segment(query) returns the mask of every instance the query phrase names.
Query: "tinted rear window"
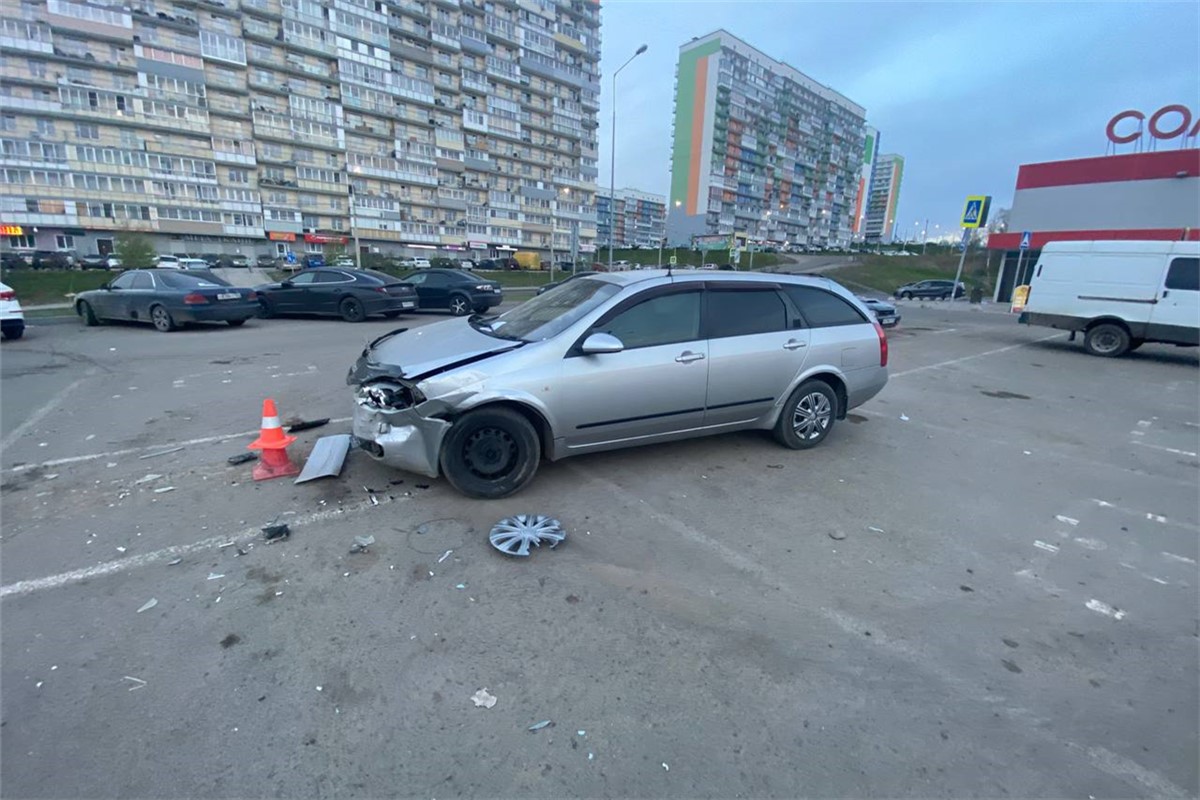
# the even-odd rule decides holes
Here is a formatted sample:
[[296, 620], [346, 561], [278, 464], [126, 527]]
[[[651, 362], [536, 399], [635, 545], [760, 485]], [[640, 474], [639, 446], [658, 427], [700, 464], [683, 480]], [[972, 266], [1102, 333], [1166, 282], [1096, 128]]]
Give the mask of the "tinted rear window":
[[400, 279], [394, 276], [384, 273], [372, 270], [361, 270], [358, 275], [362, 276], [372, 278], [384, 284], [396, 283], [400, 281]]
[[786, 306], [776, 290], [771, 290], [725, 291], [716, 290], [708, 292], [707, 309], [709, 338], [721, 338], [786, 330]]
[[1165, 284], [1165, 289], [1170, 289], [1193, 291], [1200, 291], [1200, 258], [1182, 257], [1171, 260]]
[[183, 289], [210, 288], [217, 286], [230, 286], [227, 282], [209, 273], [203, 274], [192, 274], [168, 271], [162, 271], [155, 274], [156, 279], [168, 288]]
[[822, 289], [806, 286], [785, 285], [784, 290], [796, 305], [808, 324], [813, 328], [862, 324], [868, 322], [857, 309], [845, 300], [830, 292]]

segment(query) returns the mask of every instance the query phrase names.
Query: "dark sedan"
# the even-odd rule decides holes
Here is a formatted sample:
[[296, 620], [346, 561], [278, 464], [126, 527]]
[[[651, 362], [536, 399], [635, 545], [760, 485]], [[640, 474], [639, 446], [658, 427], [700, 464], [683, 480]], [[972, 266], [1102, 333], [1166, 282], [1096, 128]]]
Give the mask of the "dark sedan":
[[877, 320], [883, 328], [892, 327], [897, 325], [901, 318], [895, 306], [883, 300], [859, 295], [859, 299], [875, 314]]
[[319, 267], [301, 271], [292, 277], [279, 283], [259, 285], [256, 289], [263, 315], [268, 317], [283, 314], [308, 314], [337, 315], [348, 322], [360, 322], [375, 314], [393, 318], [406, 311], [415, 311], [418, 307], [417, 293], [410, 284], [386, 273], [346, 268]]
[[[900, 286], [893, 293], [894, 297], [900, 299], [949, 299], [951, 294], [951, 288], [954, 284], [954, 280], [924, 280]], [[965, 296], [965, 287], [963, 283], [959, 282], [954, 294], [955, 298]]]
[[[596, 271], [588, 270], [578, 272], [573, 275], [569, 275], [565, 278], [561, 280], [546, 284], [537, 290], [537, 294], [542, 294], [573, 279], [593, 275], [600, 274]], [[568, 265], [568, 270], [571, 268]]]
[[171, 269], [127, 270], [101, 288], [80, 293], [75, 297], [75, 310], [88, 326], [98, 325], [104, 320], [150, 322], [158, 331], [169, 332], [186, 323], [223, 321], [234, 327], [257, 315], [259, 307], [253, 290], [235, 287], [208, 272], [187, 272]]
[[502, 285], [495, 281], [490, 281], [460, 270], [431, 268], [417, 271], [405, 278], [406, 282], [415, 287], [421, 309], [442, 309], [451, 311], [455, 316], [462, 316], [472, 312], [481, 313], [503, 301]]

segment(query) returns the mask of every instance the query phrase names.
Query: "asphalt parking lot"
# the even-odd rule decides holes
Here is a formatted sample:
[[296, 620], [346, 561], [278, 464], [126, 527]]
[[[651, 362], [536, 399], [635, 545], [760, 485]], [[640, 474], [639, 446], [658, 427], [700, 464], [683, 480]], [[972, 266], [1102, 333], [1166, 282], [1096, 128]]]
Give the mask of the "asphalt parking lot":
[[[305, 485], [250, 481], [250, 467], [225, 464], [256, 436], [263, 397], [274, 397], [283, 416], [334, 417], [330, 426], [302, 433], [292, 455], [301, 460], [319, 435], [347, 431], [351, 397], [343, 376], [362, 344], [397, 323], [276, 320], [159, 334], [145, 327], [39, 324], [0, 350], [3, 533], [0, 542], [0, 779], [9, 797], [532, 796], [678, 797], [947, 796], [1195, 797], [1197, 793], [1200, 418], [1197, 351], [1149, 345], [1119, 362], [1093, 358], [1052, 330], [1019, 326], [1006, 313], [905, 302], [901, 327], [891, 332], [891, 383], [813, 451], [788, 452], [766, 435], [742, 434], [545, 463], [529, 490], [502, 501], [468, 501], [440, 482], [389, 471], [354, 453], [341, 477]], [[566, 544], [517, 562], [494, 552], [483, 534], [501, 517], [524, 512], [552, 514], [569, 530]], [[291, 539], [266, 545], [257, 528], [275, 518], [291, 524]], [[469, 698], [482, 687], [499, 699], [493, 708], [476, 707]], [[348, 552], [358, 534], [376, 536], [367, 554]]]

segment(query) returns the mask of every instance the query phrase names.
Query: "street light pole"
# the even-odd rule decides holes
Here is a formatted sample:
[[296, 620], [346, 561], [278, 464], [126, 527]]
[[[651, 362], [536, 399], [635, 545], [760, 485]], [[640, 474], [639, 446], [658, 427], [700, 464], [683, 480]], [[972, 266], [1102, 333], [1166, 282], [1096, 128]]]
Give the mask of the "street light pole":
[[923, 257], [925, 255], [928, 242], [928, 233], [929, 221], [926, 217], [923, 233], [923, 244], [921, 253]]
[[615, 158], [616, 136], [616, 115], [617, 109], [616, 84], [619, 73], [639, 55], [647, 50], [647, 45], [643, 43], [624, 64], [613, 73], [612, 84], [612, 92], [613, 96], [611, 140], [610, 151], [610, 188], [609, 211], [610, 221], [608, 271], [611, 272], [613, 267], [613, 253], [615, 230]]
[[[663, 247], [667, 232], [667, 226], [669, 222], [669, 218], [672, 208], [669, 201], [665, 208], [664, 217], [664, 227], [662, 234], [659, 238], [658, 266], [660, 269], [662, 265]], [[673, 202], [676, 209], [681, 205], [681, 201], [677, 200]]]

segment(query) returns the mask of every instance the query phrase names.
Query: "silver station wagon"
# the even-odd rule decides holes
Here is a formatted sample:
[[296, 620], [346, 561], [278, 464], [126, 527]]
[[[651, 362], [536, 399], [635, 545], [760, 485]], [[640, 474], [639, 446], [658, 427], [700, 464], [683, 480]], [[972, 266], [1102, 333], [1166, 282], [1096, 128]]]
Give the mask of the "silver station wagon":
[[746, 429], [771, 430], [782, 445], [796, 450], [818, 445], [847, 411], [873, 398], [887, 383], [888, 342], [872, 313], [850, 292], [826, 278], [748, 273], [653, 271], [595, 274], [571, 280], [502, 314], [480, 315], [387, 333], [366, 346], [346, 380], [357, 388], [353, 431], [359, 446], [389, 466], [432, 477], [443, 474], [456, 489], [471, 497], [498, 498], [517, 492], [532, 480], [541, 460]]

